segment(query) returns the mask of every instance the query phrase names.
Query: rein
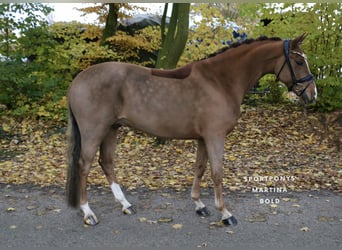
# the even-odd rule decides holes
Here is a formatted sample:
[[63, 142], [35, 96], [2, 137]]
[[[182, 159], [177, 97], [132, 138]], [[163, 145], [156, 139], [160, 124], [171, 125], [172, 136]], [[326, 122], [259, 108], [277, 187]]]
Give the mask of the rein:
[[[294, 87], [300, 85], [300, 84], [305, 82], [309, 82], [305, 88], [303, 89], [299, 95], [300, 96], [303, 94], [308, 87], [313, 81], [314, 80], [314, 76], [312, 74], [308, 74], [308, 75], [302, 78], [297, 80], [290, 61], [290, 40], [285, 40], [284, 42], [283, 51], [284, 49], [285, 60], [281, 68], [276, 77], [276, 81], [280, 80], [279, 79], [279, 76], [283, 69], [286, 64], [287, 64], [290, 70], [292, 80], [292, 84], [289, 88], [288, 86], [289, 91], [292, 91]], [[294, 53], [296, 52], [291, 52]]]

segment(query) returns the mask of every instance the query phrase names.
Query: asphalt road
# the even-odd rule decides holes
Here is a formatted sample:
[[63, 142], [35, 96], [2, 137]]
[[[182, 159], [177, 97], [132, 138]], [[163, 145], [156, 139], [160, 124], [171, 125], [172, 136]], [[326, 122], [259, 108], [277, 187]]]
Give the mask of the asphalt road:
[[[135, 205], [138, 214], [131, 216], [123, 215], [119, 204], [115, 202], [109, 188], [92, 187], [89, 191], [90, 204], [101, 223], [94, 227], [84, 226], [80, 211], [67, 208], [64, 197], [64, 190], [58, 187], [41, 187], [26, 185], [19, 186], [0, 184], [0, 242], [2, 247], [97, 247], [101, 246], [120, 247], [229, 247], [233, 246], [274, 247], [342, 247], [342, 194], [325, 191], [301, 192], [290, 192], [278, 194], [261, 194], [257, 196], [253, 193], [227, 192], [224, 197], [231, 211], [238, 220], [238, 225], [234, 227], [224, 227], [217, 224], [220, 215], [214, 208], [212, 190], [203, 190], [202, 200], [211, 212], [211, 216], [207, 218], [199, 218], [194, 211], [194, 205], [190, 198], [190, 190], [182, 192], [176, 192], [171, 190], [151, 191], [141, 189], [134, 192], [125, 192], [128, 200]], [[279, 204], [260, 204], [260, 198], [279, 199]]]

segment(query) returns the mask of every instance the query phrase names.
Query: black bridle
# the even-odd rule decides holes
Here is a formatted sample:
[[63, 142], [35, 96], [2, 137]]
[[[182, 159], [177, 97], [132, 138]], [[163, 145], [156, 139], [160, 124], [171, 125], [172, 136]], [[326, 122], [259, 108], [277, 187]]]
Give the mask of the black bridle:
[[308, 74], [308, 75], [302, 78], [297, 80], [290, 61], [290, 40], [285, 40], [284, 42], [283, 51], [284, 49], [285, 60], [280, 70], [277, 75], [276, 79], [277, 81], [279, 80], [279, 76], [283, 69], [286, 64], [288, 65], [291, 75], [292, 81], [292, 85], [289, 87], [288, 88], [289, 91], [292, 91], [294, 87], [295, 87], [305, 82], [309, 82], [305, 87], [298, 95], [299, 96], [300, 96], [304, 93], [311, 83], [313, 83], [314, 77], [312, 74]]

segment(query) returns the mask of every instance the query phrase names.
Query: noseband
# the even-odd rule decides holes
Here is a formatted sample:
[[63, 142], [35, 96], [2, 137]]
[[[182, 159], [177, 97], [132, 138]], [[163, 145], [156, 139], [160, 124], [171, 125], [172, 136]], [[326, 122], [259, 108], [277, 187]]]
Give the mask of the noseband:
[[285, 40], [284, 42], [283, 51], [284, 49], [285, 60], [280, 70], [277, 75], [276, 79], [277, 81], [279, 80], [279, 76], [283, 69], [286, 63], [288, 65], [291, 75], [292, 80], [292, 84], [289, 88], [288, 86], [289, 91], [292, 91], [294, 87], [300, 85], [300, 84], [305, 82], [309, 82], [305, 88], [303, 89], [299, 95], [300, 97], [314, 80], [314, 76], [312, 74], [308, 74], [308, 75], [302, 78], [297, 80], [290, 61], [290, 40]]

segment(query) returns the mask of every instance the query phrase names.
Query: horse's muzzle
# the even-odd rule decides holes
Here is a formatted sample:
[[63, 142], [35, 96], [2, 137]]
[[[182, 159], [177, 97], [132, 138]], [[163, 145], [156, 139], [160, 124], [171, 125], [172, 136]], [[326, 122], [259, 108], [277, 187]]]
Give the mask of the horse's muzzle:
[[309, 104], [315, 102], [317, 99], [317, 89], [314, 81], [310, 81], [312, 82], [309, 82], [302, 92], [301, 91], [300, 95], [305, 104]]

